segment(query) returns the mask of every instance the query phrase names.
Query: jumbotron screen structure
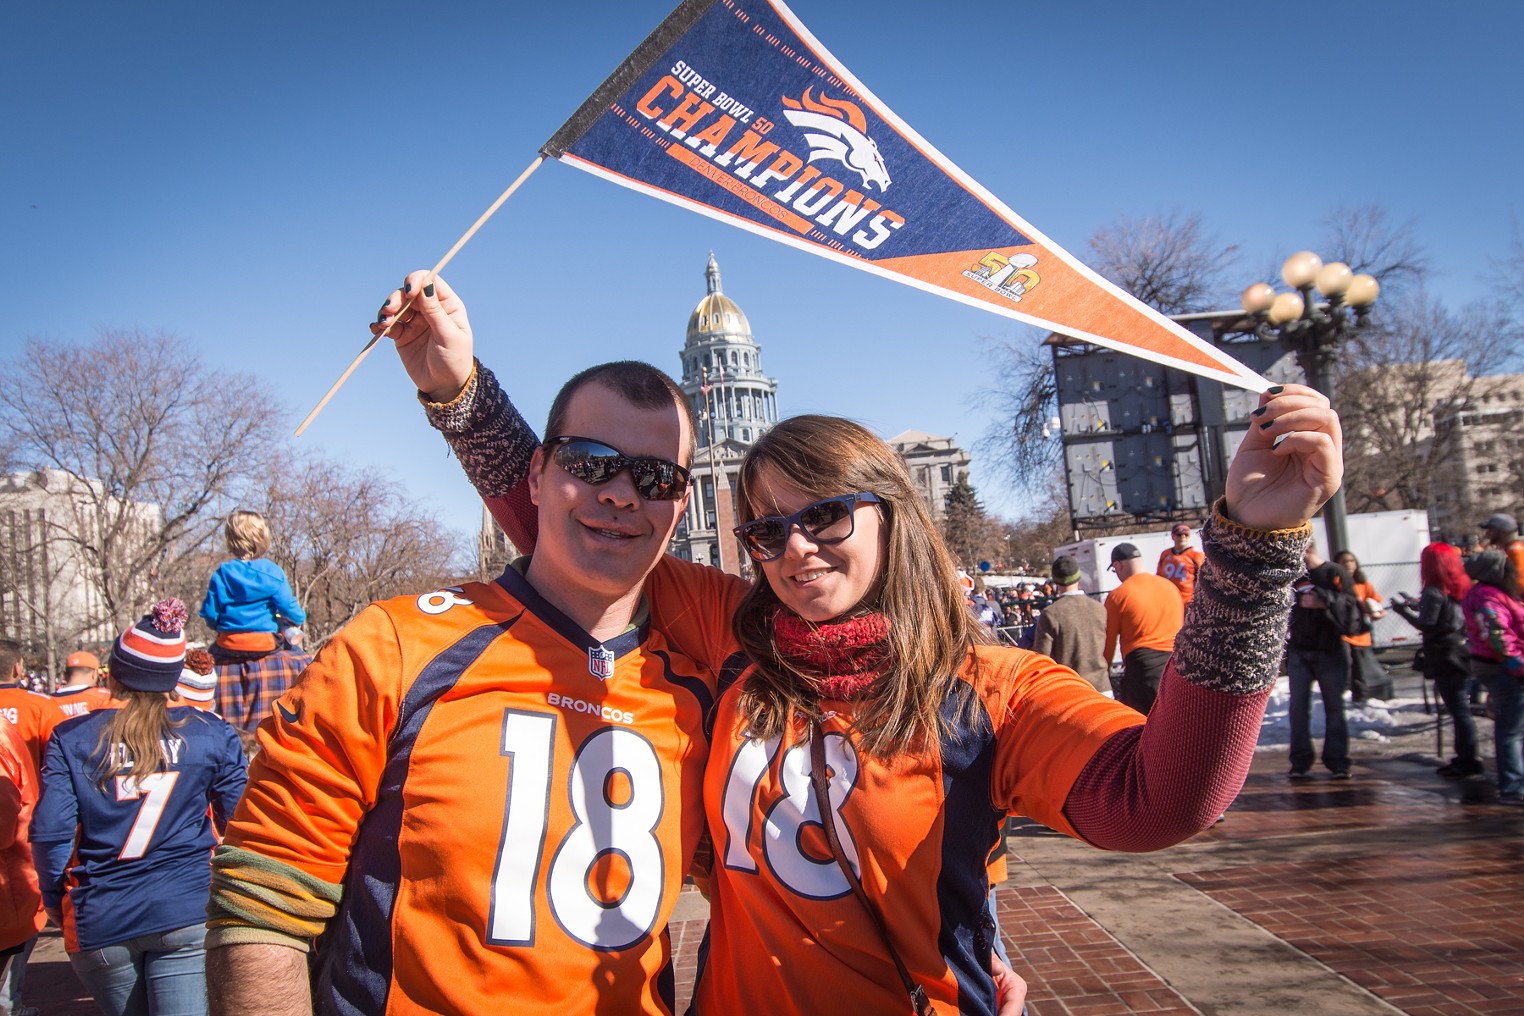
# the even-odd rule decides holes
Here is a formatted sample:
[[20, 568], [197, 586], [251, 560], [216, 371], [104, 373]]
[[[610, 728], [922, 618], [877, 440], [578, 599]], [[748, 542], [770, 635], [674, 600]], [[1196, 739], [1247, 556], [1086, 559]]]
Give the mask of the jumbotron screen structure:
[[[1258, 399], [1257, 394], [1054, 333], [1047, 340], [1053, 351], [1059, 419], [1071, 511], [1075, 529], [1097, 531], [1154, 522], [1199, 519], [1223, 490], [1226, 466], [1240, 443]], [[1176, 320], [1274, 382], [1303, 380], [1293, 357], [1274, 342], [1234, 329], [1248, 326], [1241, 311], [1178, 316]]]

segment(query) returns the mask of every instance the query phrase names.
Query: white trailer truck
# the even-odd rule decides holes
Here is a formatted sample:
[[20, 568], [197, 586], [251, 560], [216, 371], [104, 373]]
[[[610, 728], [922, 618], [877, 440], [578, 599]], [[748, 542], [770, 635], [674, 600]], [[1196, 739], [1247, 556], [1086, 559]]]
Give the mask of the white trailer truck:
[[[1337, 550], [1351, 549], [1374, 588], [1388, 601], [1400, 591], [1417, 596], [1421, 590], [1418, 561], [1422, 548], [1430, 542], [1428, 522], [1425, 512], [1403, 510], [1349, 515], [1345, 522], [1351, 545], [1347, 548], [1329, 548], [1320, 519], [1313, 522], [1314, 544], [1326, 560]], [[1090, 538], [1055, 548], [1055, 555], [1072, 555], [1080, 564], [1083, 590], [1092, 595], [1107, 593], [1119, 584], [1114, 574], [1108, 570], [1112, 549], [1119, 543], [1131, 543], [1138, 547], [1145, 565], [1152, 571], [1161, 552], [1174, 544], [1167, 530], [1158, 532]], [[1376, 648], [1415, 647], [1421, 642], [1418, 632], [1392, 610], [1373, 624], [1373, 643]], [[1193, 528], [1193, 546], [1201, 546]]]

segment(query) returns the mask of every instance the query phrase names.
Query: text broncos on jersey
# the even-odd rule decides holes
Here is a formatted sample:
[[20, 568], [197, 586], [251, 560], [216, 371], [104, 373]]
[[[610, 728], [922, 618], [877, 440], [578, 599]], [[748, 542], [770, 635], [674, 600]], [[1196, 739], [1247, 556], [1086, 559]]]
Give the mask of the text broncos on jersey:
[[550, 693], [547, 698], [548, 705], [576, 712], [598, 716], [607, 722], [630, 724], [634, 722], [634, 717], [631, 712], [614, 709], [600, 704], [558, 693]]

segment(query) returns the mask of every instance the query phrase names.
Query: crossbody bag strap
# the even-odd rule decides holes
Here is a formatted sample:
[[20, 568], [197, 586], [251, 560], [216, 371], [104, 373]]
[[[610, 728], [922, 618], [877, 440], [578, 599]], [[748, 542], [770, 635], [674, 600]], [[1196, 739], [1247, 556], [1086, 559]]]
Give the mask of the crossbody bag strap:
[[932, 1012], [925, 990], [912, 976], [896, 951], [888, 929], [873, 905], [843, 852], [835, 826], [830, 800], [824, 742], [825, 731], [817, 720], [813, 725], [810, 749], [812, 771], [810, 777], [826, 838], [836, 862], [856, 897], [871, 917], [882, 938], [915, 1013], [919, 1016], [931, 1016]]

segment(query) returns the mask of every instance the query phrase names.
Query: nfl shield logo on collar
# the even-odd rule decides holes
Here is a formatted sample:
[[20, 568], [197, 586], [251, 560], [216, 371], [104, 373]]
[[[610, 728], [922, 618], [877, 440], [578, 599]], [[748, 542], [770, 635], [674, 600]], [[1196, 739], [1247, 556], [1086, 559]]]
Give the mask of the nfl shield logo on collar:
[[615, 657], [613, 653], [602, 645], [588, 647], [588, 665], [589, 673], [601, 680], [607, 680], [613, 675]]

